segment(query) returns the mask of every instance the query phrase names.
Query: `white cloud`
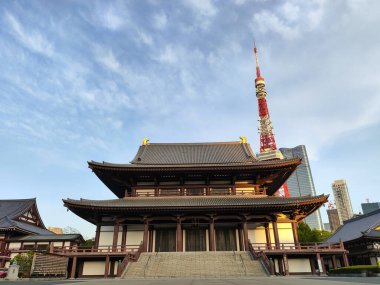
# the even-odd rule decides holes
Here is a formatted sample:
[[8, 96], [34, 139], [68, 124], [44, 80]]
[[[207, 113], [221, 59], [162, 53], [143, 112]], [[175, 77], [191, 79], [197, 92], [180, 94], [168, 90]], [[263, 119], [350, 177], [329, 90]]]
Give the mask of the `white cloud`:
[[8, 23], [12, 33], [15, 37], [18, 40], [27, 48], [34, 52], [42, 54], [49, 57], [53, 55], [54, 51], [52, 44], [39, 32], [25, 29], [21, 24], [14, 16], [7, 12], [5, 15], [5, 18]]
[[296, 5], [290, 2], [285, 2], [280, 8], [280, 10], [285, 19], [286, 19], [289, 21], [294, 21], [298, 20], [299, 16], [299, 12], [300, 10], [299, 6]]
[[95, 50], [97, 50], [96, 54], [96, 60], [104, 66], [102, 67], [104, 67], [111, 71], [115, 72], [119, 72], [121, 66], [119, 62], [113, 53], [112, 50], [108, 50], [106, 51], [99, 47]]
[[203, 16], [208, 17], [212, 17], [216, 15], [218, 10], [217, 9], [214, 5], [212, 0], [185, 0], [183, 3], [189, 7], [195, 12]]
[[154, 58], [156, 60], [161, 62], [173, 64], [177, 62], [178, 58], [178, 54], [177, 53], [173, 48], [172, 46], [166, 46], [164, 50], [160, 52], [160, 54]]
[[257, 31], [256, 26], [261, 33], [265, 34], [270, 31], [278, 34], [287, 39], [293, 39], [298, 38], [300, 34], [298, 28], [299, 27], [292, 27], [282, 20], [275, 14], [266, 10], [259, 13], [254, 14], [254, 19], [253, 31], [255, 32]]
[[164, 30], [166, 28], [168, 20], [166, 14], [163, 12], [162, 12], [155, 14], [153, 17], [153, 27], [159, 30]]
[[138, 41], [139, 41], [146, 45], [151, 46], [153, 43], [153, 39], [151, 35], [141, 30], [137, 30]]
[[102, 25], [107, 28], [111, 30], [117, 30], [121, 28], [125, 23], [124, 18], [121, 14], [116, 8], [111, 5], [104, 9], [106, 10], [98, 11], [99, 18]]

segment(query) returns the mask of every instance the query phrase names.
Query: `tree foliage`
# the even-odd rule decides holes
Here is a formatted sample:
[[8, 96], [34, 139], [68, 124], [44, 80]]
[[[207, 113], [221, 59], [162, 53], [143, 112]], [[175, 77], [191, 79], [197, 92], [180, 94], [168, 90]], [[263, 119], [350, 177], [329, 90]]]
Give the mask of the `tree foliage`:
[[17, 263], [15, 264], [19, 265], [19, 276], [23, 276], [25, 277], [30, 275], [31, 268], [33, 260], [34, 254], [34, 252], [33, 251], [29, 251], [25, 253], [20, 253], [13, 258], [11, 262], [13, 264]]
[[321, 242], [327, 239], [331, 234], [331, 232], [323, 230], [312, 229], [306, 224], [302, 222], [298, 224], [298, 232], [299, 242], [302, 243], [310, 243]]

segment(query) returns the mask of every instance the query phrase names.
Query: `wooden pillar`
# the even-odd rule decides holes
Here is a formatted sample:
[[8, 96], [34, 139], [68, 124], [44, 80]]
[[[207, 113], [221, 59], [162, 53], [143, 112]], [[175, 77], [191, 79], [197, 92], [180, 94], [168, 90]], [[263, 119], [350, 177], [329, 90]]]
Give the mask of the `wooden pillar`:
[[297, 248], [299, 245], [298, 229], [298, 223], [295, 221], [291, 223], [292, 227], [292, 230], [294, 238], [294, 243]]
[[248, 230], [247, 221], [244, 221], [243, 224], [243, 228], [244, 244], [245, 250], [248, 251], [249, 249], [248, 233]]
[[119, 228], [119, 222], [115, 221], [113, 236], [112, 250], [113, 252], [117, 251], [118, 240]]
[[275, 243], [275, 245], [276, 249], [280, 249], [280, 245], [279, 236], [277, 222], [272, 222], [274, 235]]
[[334, 254], [332, 257], [332, 261], [333, 269], [336, 269], [337, 267], [336, 257]]
[[143, 247], [142, 251], [145, 252], [147, 251], [148, 241], [148, 236], [149, 224], [147, 219], [144, 219], [144, 224], [143, 241]]
[[269, 223], [266, 223], [264, 227], [265, 227], [266, 242], [267, 248], [268, 249], [270, 249], [271, 245], [271, 239], [270, 232]]
[[96, 228], [95, 241], [95, 246], [97, 249], [99, 245], [99, 241], [100, 235], [101, 225], [98, 224]]
[[149, 229], [149, 240], [148, 251], [151, 252], [153, 251], [153, 236], [154, 230], [153, 226], [150, 226]]
[[316, 272], [314, 258], [312, 257], [309, 258], [310, 264], [312, 275], [316, 275]]
[[70, 275], [70, 279], [75, 279], [76, 267], [77, 261], [77, 257], [75, 256], [73, 256], [72, 263], [71, 271]]
[[122, 234], [121, 247], [123, 252], [127, 251], [126, 250], [126, 246], [127, 230], [127, 225], [123, 225], [122, 228]]
[[209, 230], [209, 251], [214, 251], [216, 250], [215, 245], [215, 227], [214, 218], [212, 217], [210, 221]]
[[240, 226], [238, 229], [239, 242], [240, 250], [240, 251], [244, 251], [243, 230]]
[[325, 271], [325, 270], [323, 262], [323, 260], [320, 255], [320, 253], [318, 253], [316, 254], [318, 267], [319, 271], [319, 275], [327, 273]]
[[283, 259], [285, 274], [287, 277], [289, 274], [289, 267], [287, 254], [283, 254]]
[[349, 265], [348, 257], [346, 252], [344, 252], [343, 255], [343, 263], [344, 267], [350, 266]]
[[106, 257], [105, 265], [104, 278], [107, 278], [109, 273], [110, 263], [110, 258], [108, 254]]
[[278, 263], [279, 271], [280, 275], [284, 275], [283, 258], [281, 257], [278, 258]]
[[176, 248], [177, 252], [182, 252], [183, 250], [183, 243], [182, 230], [180, 217], [177, 217], [177, 221], [176, 236], [176, 241], [177, 245]]
[[110, 260], [110, 265], [109, 276], [113, 276], [114, 275], [115, 267], [115, 262], [111, 261]]

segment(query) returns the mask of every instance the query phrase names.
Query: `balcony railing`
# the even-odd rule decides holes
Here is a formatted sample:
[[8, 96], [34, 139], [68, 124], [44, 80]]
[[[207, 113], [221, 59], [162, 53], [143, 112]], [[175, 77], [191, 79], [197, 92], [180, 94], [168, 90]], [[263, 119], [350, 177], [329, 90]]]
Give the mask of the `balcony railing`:
[[123, 254], [128, 253], [134, 253], [139, 251], [140, 245], [126, 245], [122, 246], [99, 246], [95, 247], [95, 246], [90, 247], [76, 246], [68, 246], [54, 247], [52, 253], [66, 255], [79, 255], [77, 254], [86, 255], [109, 254], [112, 253], [112, 254], [119, 253]]
[[344, 248], [343, 244], [339, 243], [335, 244], [317, 243], [305, 243], [301, 244], [289, 243], [280, 243], [278, 247], [274, 244], [258, 243], [251, 243], [252, 248], [256, 251], [275, 251], [279, 250], [284, 251], [325, 251], [344, 250]]
[[166, 185], [162, 186], [151, 188], [140, 186], [133, 188], [132, 193], [126, 193], [126, 197], [143, 197], [166, 196], [208, 196], [231, 195], [267, 195], [267, 187], [258, 187], [258, 185], [212, 185], [208, 186], [200, 185], [187, 185], [183, 186], [175, 185], [170, 186]]

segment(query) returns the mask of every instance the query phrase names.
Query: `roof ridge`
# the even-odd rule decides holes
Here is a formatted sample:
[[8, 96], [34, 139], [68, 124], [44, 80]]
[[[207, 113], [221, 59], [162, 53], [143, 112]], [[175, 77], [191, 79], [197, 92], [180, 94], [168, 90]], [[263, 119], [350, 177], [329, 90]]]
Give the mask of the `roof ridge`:
[[218, 144], [239, 144], [242, 142], [240, 141], [227, 141], [223, 142], [188, 142], [170, 143], [150, 143], [150, 142], [145, 146], [158, 145], [198, 145], [211, 144], [211, 145]]

